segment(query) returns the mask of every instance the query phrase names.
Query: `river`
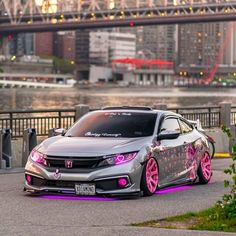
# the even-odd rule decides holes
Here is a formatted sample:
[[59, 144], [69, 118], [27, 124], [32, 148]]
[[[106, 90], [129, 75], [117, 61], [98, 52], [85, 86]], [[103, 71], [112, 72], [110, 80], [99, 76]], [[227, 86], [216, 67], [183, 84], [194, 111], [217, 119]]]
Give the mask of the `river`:
[[173, 88], [169, 89], [165, 88], [106, 88], [97, 87], [99, 88], [85, 89], [74, 88], [66, 89], [25, 89], [0, 89], [0, 111], [15, 109], [31, 109], [70, 108], [78, 104], [87, 104], [94, 108], [98, 108], [104, 106], [125, 105], [154, 106], [161, 103], [166, 104], [170, 107], [189, 106], [204, 106], [217, 105], [221, 102], [231, 102], [236, 105], [236, 89], [228, 88], [198, 88], [194, 89], [184, 88]]

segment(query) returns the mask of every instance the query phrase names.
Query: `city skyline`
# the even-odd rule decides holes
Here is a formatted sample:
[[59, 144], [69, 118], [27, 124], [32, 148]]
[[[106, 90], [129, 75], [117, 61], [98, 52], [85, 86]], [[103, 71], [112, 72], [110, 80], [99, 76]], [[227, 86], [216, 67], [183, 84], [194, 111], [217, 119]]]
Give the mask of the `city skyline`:
[[[136, 39], [136, 55], [132, 57], [151, 59], [152, 58], [174, 61], [178, 64], [194, 64], [198, 65], [202, 64], [207, 65], [212, 65], [216, 59], [220, 50], [220, 46], [227, 40], [227, 46], [225, 47], [223, 55], [220, 61], [220, 64], [234, 65], [236, 61], [235, 59], [236, 53], [234, 49], [235, 41], [235, 23], [205, 23], [205, 24], [173, 26], [160, 26], [138, 27], [134, 29], [128, 28], [114, 29], [113, 32], [130, 32], [130, 34], [134, 34]], [[57, 52], [62, 48], [55, 49], [55, 44], [53, 49], [53, 44], [57, 43], [57, 37], [61, 36], [62, 37], [69, 34], [68, 32], [60, 32], [58, 33], [42, 33], [30, 34], [30, 33], [15, 35], [6, 37], [4, 46], [5, 48], [1, 54], [21, 56], [26, 55], [51, 56], [55, 55], [63, 58], [63, 53]], [[71, 38], [71, 45], [76, 45], [76, 38], [78, 37], [78, 33], [72, 33]], [[41, 52], [37, 50], [41, 41], [44, 41], [44, 36], [46, 44], [41, 45], [45, 48], [45, 52]], [[75, 48], [69, 45], [67, 49], [71, 51], [72, 49], [76, 52]], [[77, 56], [75, 55], [68, 59], [74, 60]], [[45, 46], [50, 42], [51, 42], [48, 49]], [[42, 37], [38, 40], [36, 39], [42, 35]], [[105, 32], [111, 30], [102, 30]], [[90, 39], [88, 37], [87, 39], [89, 43]], [[229, 31], [233, 31], [230, 33], [226, 33]]]

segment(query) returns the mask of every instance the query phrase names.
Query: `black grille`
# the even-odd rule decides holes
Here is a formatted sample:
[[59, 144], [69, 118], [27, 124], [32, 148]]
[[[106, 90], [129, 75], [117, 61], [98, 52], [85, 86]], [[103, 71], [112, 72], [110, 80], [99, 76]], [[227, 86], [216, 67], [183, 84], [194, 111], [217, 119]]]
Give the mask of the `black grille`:
[[[64, 168], [73, 169], [78, 168], [76, 169], [81, 169], [85, 168], [88, 169], [95, 168], [98, 166], [99, 162], [103, 160], [103, 157], [63, 157], [47, 156], [46, 159], [48, 168], [49, 167]], [[71, 167], [70, 168], [66, 167], [65, 162], [66, 160], [70, 160], [73, 162]]]
[[67, 188], [74, 188], [75, 186], [75, 182], [71, 181], [60, 181], [62, 180], [56, 181], [52, 180], [48, 180], [46, 181], [45, 182], [45, 186], [52, 187]]
[[40, 178], [31, 176], [31, 183], [34, 187], [35, 186], [39, 187], [44, 186], [45, 182], [45, 180]]

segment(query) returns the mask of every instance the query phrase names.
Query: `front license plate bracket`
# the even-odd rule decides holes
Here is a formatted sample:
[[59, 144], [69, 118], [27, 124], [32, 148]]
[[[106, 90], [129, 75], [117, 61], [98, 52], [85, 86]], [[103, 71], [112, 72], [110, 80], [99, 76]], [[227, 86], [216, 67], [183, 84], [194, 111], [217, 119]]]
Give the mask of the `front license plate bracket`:
[[85, 195], [83, 196], [87, 195], [91, 196], [92, 195], [96, 195], [96, 191], [95, 184], [81, 184], [77, 183], [79, 184], [75, 184], [75, 191], [76, 195]]

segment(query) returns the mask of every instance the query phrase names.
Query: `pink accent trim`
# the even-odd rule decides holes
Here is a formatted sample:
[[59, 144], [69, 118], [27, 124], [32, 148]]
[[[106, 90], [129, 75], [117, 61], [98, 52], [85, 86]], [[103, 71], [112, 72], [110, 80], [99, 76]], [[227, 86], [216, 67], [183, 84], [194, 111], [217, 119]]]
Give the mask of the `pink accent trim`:
[[180, 186], [168, 188], [156, 191], [155, 193], [159, 195], [160, 194], [172, 193], [174, 192], [181, 191], [192, 188], [192, 186], [187, 185], [185, 186]]
[[210, 155], [206, 152], [205, 152], [201, 160], [201, 166], [203, 174], [206, 180], [210, 180], [211, 176], [212, 176], [211, 161]]
[[150, 158], [147, 163], [146, 170], [146, 180], [147, 186], [150, 192], [153, 193], [155, 192], [158, 184], [158, 167], [156, 161], [152, 158]]

